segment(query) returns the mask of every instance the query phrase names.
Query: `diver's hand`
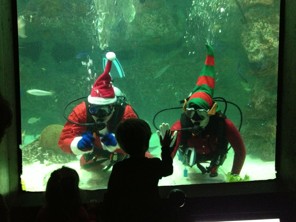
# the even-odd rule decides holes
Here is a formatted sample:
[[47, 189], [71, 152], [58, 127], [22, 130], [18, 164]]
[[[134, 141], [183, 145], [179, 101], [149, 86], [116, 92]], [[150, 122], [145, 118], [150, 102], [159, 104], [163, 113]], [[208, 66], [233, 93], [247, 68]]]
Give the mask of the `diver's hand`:
[[101, 137], [101, 142], [106, 146], [115, 146], [117, 145], [117, 141], [114, 134], [112, 133], [107, 133], [107, 134]]
[[172, 132], [170, 129], [169, 124], [167, 123], [162, 123], [160, 126], [158, 131], [157, 132], [157, 133], [159, 137], [162, 148], [163, 149], [167, 148], [171, 148], [175, 146], [177, 134], [177, 131]]
[[86, 132], [82, 135], [82, 137], [78, 142], [77, 146], [79, 150], [84, 151], [88, 151], [92, 150], [93, 146], [93, 142], [95, 138], [93, 136], [91, 132], [88, 131]]
[[102, 147], [103, 149], [109, 151], [109, 152], [113, 152], [118, 149], [118, 146], [117, 141], [113, 133], [107, 133], [107, 134], [101, 137], [100, 136]]

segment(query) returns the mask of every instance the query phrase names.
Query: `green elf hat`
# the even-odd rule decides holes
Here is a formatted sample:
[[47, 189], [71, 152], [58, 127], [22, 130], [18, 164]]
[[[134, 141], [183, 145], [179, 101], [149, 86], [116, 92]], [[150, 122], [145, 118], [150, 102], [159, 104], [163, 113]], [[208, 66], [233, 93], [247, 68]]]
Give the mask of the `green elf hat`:
[[199, 74], [196, 84], [186, 104], [186, 108], [204, 109], [208, 110], [212, 108], [213, 104], [213, 100], [212, 98], [214, 93], [215, 81], [214, 57], [214, 55], [212, 47], [208, 45], [206, 45], [207, 53], [204, 65], [200, 73]]

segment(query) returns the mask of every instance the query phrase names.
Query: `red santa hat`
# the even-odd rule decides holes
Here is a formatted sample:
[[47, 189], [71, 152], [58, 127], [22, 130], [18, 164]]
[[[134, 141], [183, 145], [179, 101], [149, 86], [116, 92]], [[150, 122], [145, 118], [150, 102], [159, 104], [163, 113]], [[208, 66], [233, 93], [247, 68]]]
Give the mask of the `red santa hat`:
[[90, 94], [88, 97], [88, 101], [90, 104], [101, 105], [107, 105], [116, 102], [117, 98], [116, 98], [113, 86], [112, 87], [111, 77], [109, 73], [111, 69], [112, 63], [112, 62], [116, 57], [115, 53], [113, 52], [109, 52], [105, 54], [107, 59], [108, 60], [103, 73], [98, 77], [93, 86]]

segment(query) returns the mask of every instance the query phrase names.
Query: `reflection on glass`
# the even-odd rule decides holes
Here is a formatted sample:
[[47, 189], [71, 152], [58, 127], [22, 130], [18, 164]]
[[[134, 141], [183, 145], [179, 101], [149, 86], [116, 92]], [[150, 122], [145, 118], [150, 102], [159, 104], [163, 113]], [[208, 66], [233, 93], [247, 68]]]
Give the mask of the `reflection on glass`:
[[[80, 98], [88, 96], [95, 81], [104, 69], [106, 51], [115, 51], [118, 60], [114, 64], [111, 71], [114, 86], [119, 88], [136, 111], [139, 117], [148, 121], [153, 129], [163, 122], [168, 122], [171, 126], [179, 119], [183, 110], [180, 102], [185, 99], [195, 86], [198, 75], [204, 64], [206, 53], [205, 44], [212, 45], [215, 56], [215, 79], [216, 83], [214, 97], [221, 97], [231, 103], [225, 104], [222, 99], [217, 100], [219, 109], [226, 110], [226, 115], [239, 128], [246, 147], [247, 156], [240, 175], [241, 180], [263, 180], [275, 178], [275, 157], [276, 123], [279, 17], [279, 2], [272, 0], [256, 1], [240, 0], [230, 1], [224, 0], [182, 1], [148, 0], [144, 1], [132, 0], [113, 1], [99, 0], [75, 0], [71, 1], [47, 0], [18, 1], [18, 25], [19, 49], [21, 104], [23, 173], [22, 178], [23, 188], [29, 191], [43, 191], [50, 173], [64, 164], [77, 170], [81, 179], [80, 187], [84, 189], [106, 188], [111, 169], [92, 171], [81, 169], [79, 161], [80, 157], [63, 152], [58, 145], [59, 137], [71, 109], [81, 102]], [[233, 153], [231, 148], [223, 165], [219, 167], [218, 176], [210, 178], [208, 173], [202, 174], [197, 165], [185, 166], [178, 158], [174, 158], [174, 172], [172, 176], [162, 179], [159, 185], [172, 185], [228, 182], [233, 160]], [[159, 156], [160, 148], [157, 134], [152, 135], [149, 152], [154, 156]], [[201, 164], [207, 168], [209, 162]]]

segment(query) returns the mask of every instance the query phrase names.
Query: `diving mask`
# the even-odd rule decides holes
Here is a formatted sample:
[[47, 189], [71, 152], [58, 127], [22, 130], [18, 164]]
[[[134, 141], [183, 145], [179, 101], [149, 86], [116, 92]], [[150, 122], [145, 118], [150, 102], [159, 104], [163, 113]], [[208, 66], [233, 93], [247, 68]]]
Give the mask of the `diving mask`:
[[197, 121], [201, 121], [207, 118], [208, 116], [208, 110], [204, 109], [198, 109], [190, 108], [186, 108], [185, 113], [188, 117], [194, 121], [199, 122]]
[[114, 106], [112, 105], [89, 105], [88, 110], [91, 115], [96, 116], [96, 117], [102, 119], [100, 118], [104, 118], [108, 116], [113, 112], [114, 108]]
[[209, 121], [209, 119], [208, 110], [204, 109], [198, 109], [190, 108], [186, 108], [185, 113], [191, 120], [194, 124], [198, 124], [201, 128], [205, 128], [207, 125]]

